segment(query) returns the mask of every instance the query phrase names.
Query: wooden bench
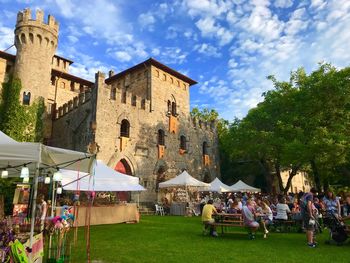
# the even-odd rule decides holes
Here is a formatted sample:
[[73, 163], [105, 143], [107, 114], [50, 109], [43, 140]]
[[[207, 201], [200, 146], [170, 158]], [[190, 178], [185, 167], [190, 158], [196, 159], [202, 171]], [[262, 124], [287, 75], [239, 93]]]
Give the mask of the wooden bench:
[[220, 227], [221, 229], [221, 233], [223, 234], [228, 227], [240, 227], [240, 228], [244, 227], [244, 224], [242, 214], [217, 214], [215, 218], [215, 222], [210, 225], [212, 225], [216, 227]]

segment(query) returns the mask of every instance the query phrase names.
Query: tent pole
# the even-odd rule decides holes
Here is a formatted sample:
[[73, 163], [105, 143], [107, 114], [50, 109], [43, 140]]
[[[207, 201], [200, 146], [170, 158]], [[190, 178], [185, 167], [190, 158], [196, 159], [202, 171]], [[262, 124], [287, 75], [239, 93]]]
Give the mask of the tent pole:
[[30, 235], [29, 248], [32, 249], [34, 232], [35, 220], [36, 208], [36, 204], [38, 185], [38, 179], [40, 174], [40, 170], [41, 154], [42, 149], [40, 143], [39, 154], [39, 160], [36, 165], [36, 169], [34, 177], [33, 188], [32, 210], [31, 213], [31, 222]]

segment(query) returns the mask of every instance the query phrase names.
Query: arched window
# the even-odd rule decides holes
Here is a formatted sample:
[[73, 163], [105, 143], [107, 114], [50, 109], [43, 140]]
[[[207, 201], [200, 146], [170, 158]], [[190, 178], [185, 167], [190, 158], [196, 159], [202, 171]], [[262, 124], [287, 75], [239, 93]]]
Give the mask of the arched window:
[[183, 135], [181, 135], [180, 138], [180, 149], [186, 151], [187, 150], [186, 145], [186, 137]]
[[158, 131], [158, 137], [157, 139], [158, 145], [165, 145], [165, 134], [164, 130], [160, 129]]
[[172, 116], [176, 116], [175, 117], [177, 116], [176, 109], [176, 102], [172, 102], [171, 108], [171, 112]]
[[110, 98], [111, 100], [115, 100], [116, 98], [116, 88], [112, 88], [111, 91]]
[[123, 119], [121, 123], [120, 135], [121, 137], [125, 137], [129, 138], [130, 129], [130, 125], [128, 120], [124, 119]]
[[136, 106], [136, 99], [137, 101], [136, 95], [133, 95], [131, 101], [132, 106]]
[[202, 146], [202, 150], [203, 156], [206, 155], [208, 155], [208, 145], [206, 141], [204, 141]]
[[22, 104], [25, 105], [30, 105], [30, 102], [31, 94], [32, 93], [28, 92], [29, 93], [23, 92], [23, 97]]

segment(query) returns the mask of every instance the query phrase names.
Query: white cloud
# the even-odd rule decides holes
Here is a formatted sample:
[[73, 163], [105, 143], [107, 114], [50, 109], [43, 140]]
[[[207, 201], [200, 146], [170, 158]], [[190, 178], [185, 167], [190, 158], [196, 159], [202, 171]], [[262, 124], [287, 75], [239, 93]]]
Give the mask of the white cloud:
[[127, 62], [131, 60], [133, 58], [125, 51], [116, 51], [113, 53], [114, 57], [115, 58], [119, 61], [123, 62]]
[[280, 8], [288, 8], [292, 6], [293, 4], [292, 0], [275, 0], [274, 2], [274, 6]]
[[13, 30], [14, 29], [3, 26], [0, 23], [0, 50], [4, 50], [10, 47], [10, 46], [14, 44], [14, 35]]
[[199, 44], [195, 45], [194, 50], [198, 51], [197, 52], [202, 54], [206, 56], [213, 57], [221, 57], [221, 53], [219, 52], [217, 48], [211, 45], [206, 43], [201, 43], [203, 44]]
[[[157, 57], [158, 61], [159, 60], [166, 64], [175, 64], [180, 65], [184, 63], [185, 62], [188, 55], [188, 52], [184, 52], [181, 48], [177, 47], [164, 47], [160, 48], [154, 48], [152, 53]], [[153, 53], [154, 51], [156, 51], [156, 54], [159, 50], [158, 56]]]
[[138, 18], [138, 21], [141, 27], [142, 28], [146, 28], [150, 31], [153, 31], [154, 29], [154, 24], [156, 21], [156, 20], [153, 15], [149, 12], [141, 14], [140, 14]]
[[202, 36], [206, 37], [210, 37], [212, 36], [216, 37], [219, 41], [220, 46], [221, 45], [225, 45], [231, 42], [233, 38], [234, 34], [230, 31], [225, 28], [215, 24], [215, 19], [210, 17], [205, 17], [207, 18], [200, 19], [195, 23], [198, 28], [201, 32]]

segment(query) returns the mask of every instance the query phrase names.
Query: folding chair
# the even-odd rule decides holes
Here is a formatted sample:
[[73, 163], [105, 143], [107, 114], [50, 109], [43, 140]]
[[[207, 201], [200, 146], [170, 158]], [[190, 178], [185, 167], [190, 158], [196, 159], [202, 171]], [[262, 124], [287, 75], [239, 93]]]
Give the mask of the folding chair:
[[162, 206], [157, 204], [155, 204], [155, 210], [156, 208], [155, 214], [157, 215], [164, 216], [164, 210]]

